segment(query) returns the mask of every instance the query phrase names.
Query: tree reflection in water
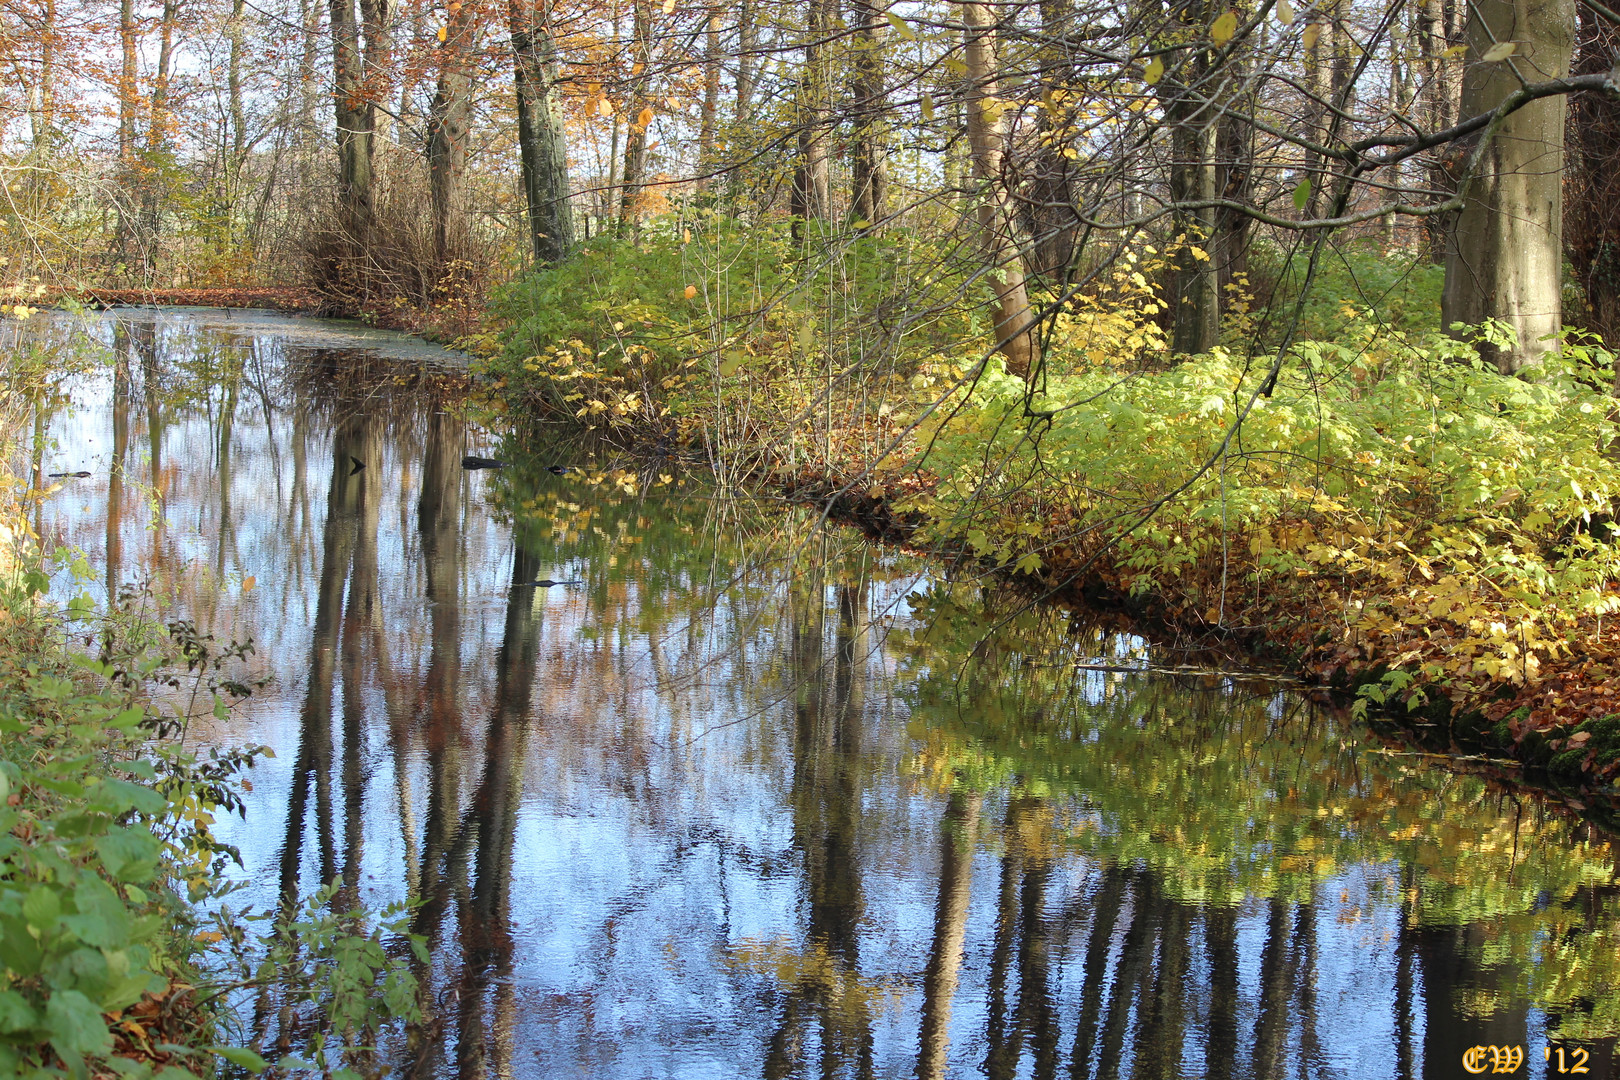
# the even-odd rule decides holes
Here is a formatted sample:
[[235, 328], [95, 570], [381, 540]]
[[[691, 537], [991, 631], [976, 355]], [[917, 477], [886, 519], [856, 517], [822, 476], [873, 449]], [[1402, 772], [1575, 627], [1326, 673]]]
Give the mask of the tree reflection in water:
[[[1592, 1051], [1591, 1078], [1612, 1076], [1620, 981], [1616, 851], [1608, 836], [1550, 800], [1383, 750], [1367, 733], [1262, 683], [1077, 672], [1076, 654], [1140, 656], [1140, 644], [982, 586], [923, 580], [927, 568], [780, 508], [546, 473], [575, 450], [488, 446], [460, 414], [456, 385], [355, 351], [296, 346], [248, 331], [212, 331], [176, 315], [107, 324], [113, 362], [69, 413], [42, 401], [35, 421], [59, 439], [107, 447], [79, 503], [54, 502], [46, 529], [104, 561], [108, 591], [139, 578], [220, 633], [253, 634], [274, 687], [247, 715], [200, 737], [239, 743], [246, 724], [281, 755], [256, 779], [248, 824], [220, 826], [243, 850], [259, 901], [286, 902], [338, 878], [337, 905], [411, 898], [432, 959], [421, 973], [430, 1022], [388, 1049], [403, 1076], [1117, 1077], [1454, 1077], [1469, 1045], [1525, 1044], [1534, 1076], [1548, 1034]], [[460, 470], [469, 448], [518, 463], [488, 476]], [[575, 589], [511, 587], [543, 576], [586, 583]]]

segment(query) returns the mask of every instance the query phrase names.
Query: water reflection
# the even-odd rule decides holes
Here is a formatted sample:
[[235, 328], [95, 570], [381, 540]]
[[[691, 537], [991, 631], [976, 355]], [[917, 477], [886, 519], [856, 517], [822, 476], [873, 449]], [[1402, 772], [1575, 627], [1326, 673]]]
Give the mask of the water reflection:
[[[52, 501], [46, 531], [89, 552], [109, 595], [137, 579], [220, 634], [254, 635], [270, 689], [206, 738], [272, 744], [246, 823], [222, 826], [248, 862], [249, 894], [268, 908], [338, 880], [337, 905], [411, 898], [432, 958], [420, 973], [430, 1022], [394, 1047], [396, 1072], [410, 1077], [724, 1075], [855, 1077], [1456, 1077], [1471, 1045], [1526, 1045], [1528, 1076], [1557, 1075], [1547, 1040], [1591, 1053], [1589, 1077], [1611, 1076], [1620, 1008], [1615, 849], [1609, 837], [1554, 805], [1398, 753], [1267, 685], [1076, 671], [1074, 656], [1140, 651], [1061, 612], [1020, 612], [1016, 597], [926, 581], [923, 568], [778, 509], [548, 475], [562, 448], [500, 474], [463, 472], [461, 455], [490, 447], [460, 413], [456, 380], [354, 344], [163, 315], [107, 321], [108, 370], [78, 386], [72, 413], [37, 410], [62, 459], [96, 474]], [[523, 584], [544, 577], [585, 583], [548, 589]]]

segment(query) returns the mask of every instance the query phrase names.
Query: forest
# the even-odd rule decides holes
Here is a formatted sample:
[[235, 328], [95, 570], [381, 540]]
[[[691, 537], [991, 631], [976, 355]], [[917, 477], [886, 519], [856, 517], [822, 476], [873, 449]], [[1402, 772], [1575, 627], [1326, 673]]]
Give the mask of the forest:
[[[539, 801], [520, 765], [543, 751], [608, 803], [639, 790], [658, 829], [684, 820], [686, 789], [769, 773], [792, 859], [693, 824], [660, 867], [711, 848], [764, 897], [803, 862], [806, 933], [728, 939], [724, 960], [677, 953], [710, 929], [659, 924], [669, 970], [648, 979], [681, 1000], [688, 966], [723, 988], [768, 981], [755, 1014], [766, 1075], [856, 1075], [882, 1075], [877, 1019], [916, 988], [915, 1075], [946, 1076], [954, 994], [974, 979], [974, 860], [1000, 866], [986, 987], [985, 1073], [1057, 1075], [1064, 951], [1083, 959], [1071, 1074], [1116, 1075], [1128, 1028], [1142, 1040], [1132, 1075], [1173, 1075], [1199, 1023], [1259, 1078], [1317, 1039], [1318, 946], [1367, 910], [1393, 912], [1390, 1016], [1404, 1076], [1469, 1047], [1450, 1027], [1490, 1014], [1611, 1055], [1615, 1032], [1613, 840], [1620, 739], [1620, 12], [1597, 0], [188, 0], [1, 0], [0, 450], [0, 1075], [511, 1075], [515, 981], [524, 977], [522, 848]], [[922, 962], [869, 978], [859, 938], [888, 879], [858, 871], [883, 844], [906, 849]], [[253, 832], [231, 832], [267, 766], [286, 798], [268, 931], [231, 908], [230, 868], [263, 855]], [[280, 679], [292, 752], [192, 737]], [[148, 309], [248, 308], [348, 320], [350, 337], [162, 322]], [[108, 468], [68, 472], [71, 388], [104, 379]], [[409, 333], [471, 364], [455, 374], [401, 375], [363, 358], [370, 330]], [[1139, 685], [1117, 656], [1074, 675], [1104, 625], [1178, 658]], [[59, 533], [94, 537], [102, 564], [47, 544], [47, 504], [106, 483], [93, 528], [54, 508]], [[926, 843], [878, 834], [866, 797], [900, 820], [926, 797], [944, 806]], [[1239, 952], [1262, 974], [1256, 1042], [1242, 1031]], [[731, 727], [784, 705], [791, 722], [738, 750]], [[111, 312], [95, 345], [39, 318]], [[866, 687], [911, 741], [868, 723]], [[678, 753], [714, 732], [724, 768]], [[712, 695], [739, 716], [694, 733]], [[1075, 858], [1098, 873], [1083, 890], [1056, 870]], [[647, 680], [606, 642], [647, 648]], [[584, 1027], [561, 989], [545, 1005]]]

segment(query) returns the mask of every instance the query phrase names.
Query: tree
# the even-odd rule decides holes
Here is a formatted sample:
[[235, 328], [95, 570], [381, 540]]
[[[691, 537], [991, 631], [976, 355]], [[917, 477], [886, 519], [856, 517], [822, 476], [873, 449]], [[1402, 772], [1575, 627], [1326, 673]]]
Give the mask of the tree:
[[508, 14], [512, 49], [515, 60], [515, 86], [518, 112], [521, 171], [533, 258], [539, 266], [558, 263], [575, 243], [570, 204], [566, 136], [559, 102], [556, 98], [557, 69], [556, 48], [550, 25], [551, 8], [549, 0], [508, 0]]
[[1017, 213], [1008, 188], [1005, 164], [1005, 103], [999, 99], [994, 15], [988, 3], [970, 2], [961, 3], [964, 41], [963, 65], [969, 82], [965, 98], [968, 140], [974, 176], [980, 187], [977, 215], [988, 280], [995, 297], [990, 306], [994, 347], [1004, 355], [1009, 371], [1026, 379], [1037, 375], [1041, 357], [1037, 334], [1038, 320], [1029, 301], [1023, 256], [1015, 237]]
[[[1478, 145], [1463, 144], [1470, 154], [1469, 172], [1461, 179], [1462, 207], [1448, 242], [1443, 310], [1444, 325], [1501, 320], [1516, 334], [1511, 345], [1481, 344], [1481, 355], [1509, 376], [1538, 361], [1552, 348], [1562, 327], [1562, 225], [1565, 99], [1553, 94], [1529, 102], [1493, 121], [1481, 134]], [[1569, 74], [1574, 42], [1575, 8], [1573, 0], [1475, 0], [1470, 5], [1465, 35], [1471, 60], [1463, 75], [1461, 110], [1463, 116], [1484, 116], [1502, 108], [1527, 83], [1562, 79]]]

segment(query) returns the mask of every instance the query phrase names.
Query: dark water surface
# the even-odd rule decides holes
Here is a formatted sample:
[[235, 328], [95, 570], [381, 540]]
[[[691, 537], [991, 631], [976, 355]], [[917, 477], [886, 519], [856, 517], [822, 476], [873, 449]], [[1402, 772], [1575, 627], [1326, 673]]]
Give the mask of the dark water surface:
[[[41, 471], [92, 471], [54, 495], [40, 523], [48, 537], [86, 552], [95, 596], [137, 580], [223, 638], [252, 636], [268, 686], [205, 740], [267, 743], [277, 754], [254, 771], [248, 818], [220, 822], [245, 859], [246, 899], [268, 909], [282, 892], [341, 878], [371, 904], [418, 897], [438, 1020], [428, 1049], [398, 1074], [439, 1077], [1462, 1077], [1470, 1046], [1524, 1047], [1523, 1076], [1557, 1076], [1589, 1053], [1589, 1077], [1609, 1077], [1620, 1010], [1620, 891], [1614, 840], [1561, 809], [1399, 752], [1264, 682], [1079, 670], [1080, 658], [1136, 663], [1141, 645], [978, 586], [945, 583], [920, 564], [785, 510], [706, 498], [676, 484], [589, 482], [544, 472], [562, 450], [504, 472], [464, 472], [461, 455], [498, 451], [462, 414], [456, 378], [422, 368], [458, 360], [405, 339], [277, 318], [134, 311], [93, 323], [114, 361], [74, 383], [74, 404], [51, 415]], [[579, 586], [512, 587], [539, 578], [583, 581]]]

